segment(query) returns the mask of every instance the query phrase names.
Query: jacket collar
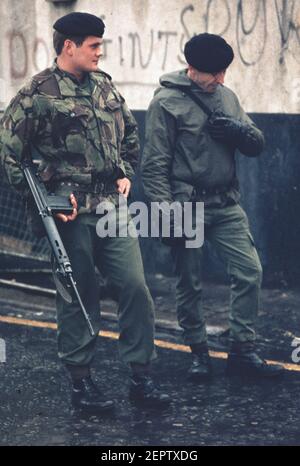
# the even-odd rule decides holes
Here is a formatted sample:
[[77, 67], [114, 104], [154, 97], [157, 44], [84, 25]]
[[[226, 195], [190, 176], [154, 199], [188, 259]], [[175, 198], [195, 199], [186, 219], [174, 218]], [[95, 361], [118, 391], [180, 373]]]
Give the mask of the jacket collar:
[[89, 73], [87, 73], [83, 82], [80, 82], [75, 76], [68, 72], [63, 70], [58, 67], [55, 60], [50, 70], [55, 74], [57, 80], [61, 95], [64, 97], [90, 97], [91, 94], [90, 77]]

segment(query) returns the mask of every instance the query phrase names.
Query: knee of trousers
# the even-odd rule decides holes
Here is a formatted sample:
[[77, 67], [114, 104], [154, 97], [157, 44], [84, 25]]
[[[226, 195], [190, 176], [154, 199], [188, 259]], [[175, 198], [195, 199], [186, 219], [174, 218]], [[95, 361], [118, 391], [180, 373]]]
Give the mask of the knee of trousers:
[[143, 277], [140, 277], [136, 275], [128, 275], [121, 285], [119, 289], [121, 296], [126, 296], [132, 299], [138, 299], [152, 302], [152, 298], [149, 291], [148, 287]]
[[144, 280], [136, 279], [126, 283], [122, 288], [119, 300], [119, 323], [121, 330], [125, 325], [126, 327], [133, 325], [135, 329], [135, 333], [139, 335], [140, 331], [144, 333], [146, 328], [148, 334], [152, 336], [154, 324], [154, 304], [149, 290]]
[[198, 271], [189, 271], [189, 274], [185, 271], [181, 271], [177, 278], [177, 282], [176, 286], [177, 292], [184, 293], [191, 293], [189, 292], [201, 293], [202, 291], [203, 284], [202, 283], [202, 277], [200, 272]]
[[251, 267], [242, 269], [238, 268], [231, 270], [231, 278], [233, 282], [247, 285], [253, 287], [260, 287], [262, 281], [262, 277], [263, 273], [261, 265], [258, 261]]

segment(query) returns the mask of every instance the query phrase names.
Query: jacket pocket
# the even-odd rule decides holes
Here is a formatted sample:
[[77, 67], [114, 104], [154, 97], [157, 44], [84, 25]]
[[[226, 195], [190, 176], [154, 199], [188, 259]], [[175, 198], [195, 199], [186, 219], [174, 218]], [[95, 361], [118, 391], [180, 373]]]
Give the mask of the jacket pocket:
[[[52, 121], [52, 138], [53, 144], [56, 149], [68, 152], [71, 156], [76, 154], [80, 157], [83, 157], [82, 164], [84, 166], [84, 156], [87, 144], [87, 129], [89, 116], [88, 111], [84, 108], [76, 106], [69, 108], [59, 103], [54, 105], [53, 104]], [[80, 160], [78, 160], [79, 164]]]
[[99, 127], [102, 147], [107, 161], [110, 160], [114, 166], [120, 166], [121, 162], [120, 156], [121, 148], [121, 143], [124, 136], [124, 123], [121, 108], [121, 102], [112, 99], [105, 102], [104, 108], [96, 109], [95, 113], [99, 121]]
[[124, 137], [125, 127], [122, 111], [122, 109], [121, 102], [117, 100], [112, 99], [107, 101], [106, 100], [106, 104], [105, 108], [111, 115], [113, 117], [116, 135], [116, 139], [117, 143], [121, 143]]

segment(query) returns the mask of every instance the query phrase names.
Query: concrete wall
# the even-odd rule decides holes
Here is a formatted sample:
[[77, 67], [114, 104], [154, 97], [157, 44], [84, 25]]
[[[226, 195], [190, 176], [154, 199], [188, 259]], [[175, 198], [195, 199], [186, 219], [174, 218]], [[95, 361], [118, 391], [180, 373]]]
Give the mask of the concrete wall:
[[[85, 11], [102, 16], [106, 24], [106, 29], [101, 68], [110, 73], [132, 109], [139, 110], [135, 112], [143, 142], [145, 111], [161, 74], [184, 67], [183, 44], [195, 33], [206, 31], [221, 34], [231, 43], [235, 52], [235, 59], [226, 76], [226, 84], [236, 92], [242, 104], [264, 131], [267, 143], [266, 149], [261, 158], [254, 160], [238, 156], [237, 160], [241, 183], [242, 201], [247, 211], [257, 245], [265, 270], [267, 279], [300, 284], [300, 218], [298, 214], [300, 202], [300, 46], [300, 0], [164, 0], [77, 0], [66, 2], [53, 2], [49, 0], [0, 0], [0, 107], [4, 107], [27, 78], [50, 65], [54, 57], [52, 49], [52, 24], [57, 18], [70, 11]], [[168, 248], [161, 246], [156, 240], [142, 241], [146, 268], [151, 271], [171, 273], [171, 262]], [[211, 277], [224, 277], [223, 270], [214, 255], [210, 253], [206, 268]], [[134, 190], [137, 197], [142, 195], [138, 179]]]
[[62, 2], [54, 2], [50, 0], [1, 0], [0, 5], [1, 20], [0, 37], [1, 49], [0, 60], [1, 68], [0, 75], [6, 86], [4, 100], [2, 91], [2, 105], [12, 96], [26, 78], [48, 66], [53, 59], [52, 42], [52, 25], [56, 18], [70, 11], [86, 11], [103, 17], [106, 24], [104, 54], [101, 67], [112, 75], [133, 109], [146, 109], [161, 74], [185, 66], [182, 50], [185, 42], [195, 33], [206, 31], [221, 34], [232, 44], [236, 57], [228, 73], [227, 84], [237, 92], [243, 105], [248, 112], [281, 113], [298, 113], [300, 106], [300, 0], [164, 0], [77, 0]]

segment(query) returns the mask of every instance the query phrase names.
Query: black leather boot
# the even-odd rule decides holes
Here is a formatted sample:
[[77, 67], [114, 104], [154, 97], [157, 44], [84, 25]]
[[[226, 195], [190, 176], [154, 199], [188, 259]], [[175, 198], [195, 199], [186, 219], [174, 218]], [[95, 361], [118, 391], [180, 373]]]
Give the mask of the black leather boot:
[[229, 375], [242, 375], [267, 378], [282, 376], [284, 372], [284, 368], [280, 365], [274, 364], [267, 364], [265, 360], [261, 359], [258, 354], [254, 350], [254, 343], [233, 343], [228, 355], [226, 373]]
[[206, 343], [202, 344], [197, 344], [191, 345], [192, 355], [192, 363], [188, 371], [188, 375], [189, 379], [196, 381], [207, 380], [212, 376], [212, 367], [211, 360], [209, 355], [208, 348]]
[[146, 374], [131, 374], [130, 379], [129, 396], [131, 401], [143, 406], [156, 407], [166, 407], [170, 402], [170, 398], [168, 394], [162, 393], [158, 387], [154, 383], [150, 375]]
[[112, 410], [114, 407], [114, 402], [105, 398], [97, 387], [92, 380], [90, 376], [88, 376], [77, 380], [73, 380], [72, 399], [72, 405], [77, 408], [85, 409], [86, 410], [100, 411], [102, 412]]

